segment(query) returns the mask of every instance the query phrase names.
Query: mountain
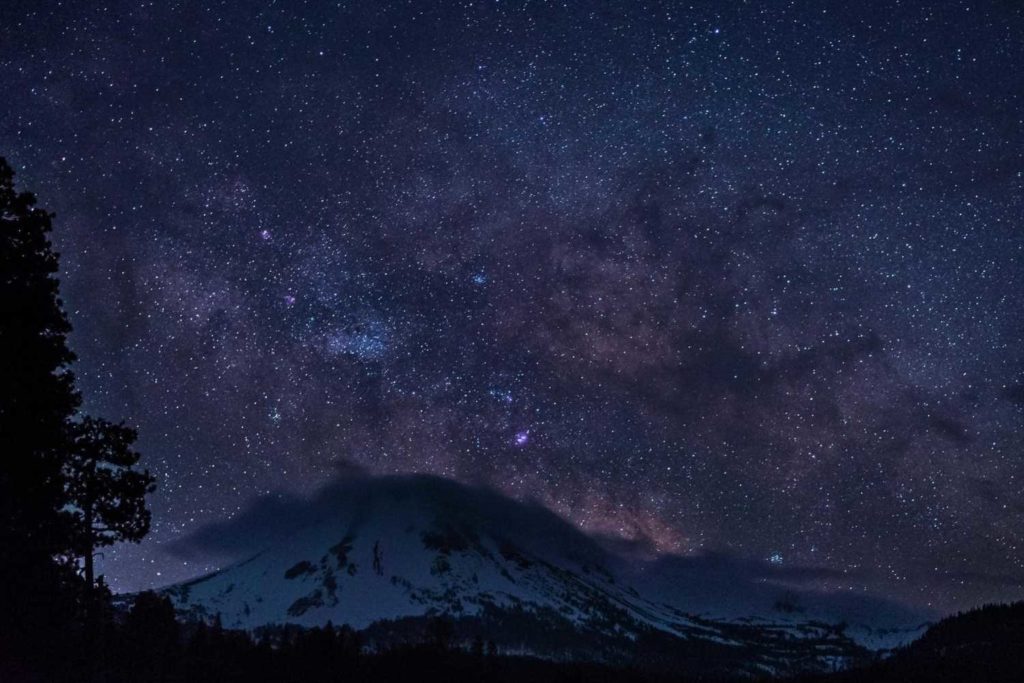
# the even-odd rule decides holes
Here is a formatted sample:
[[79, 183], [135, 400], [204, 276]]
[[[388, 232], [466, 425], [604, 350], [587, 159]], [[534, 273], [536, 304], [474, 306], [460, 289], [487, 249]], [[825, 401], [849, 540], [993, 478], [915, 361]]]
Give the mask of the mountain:
[[872, 650], [915, 636], [922, 617], [880, 601], [861, 601], [786, 588], [723, 558], [702, 563], [684, 557], [642, 562], [613, 551], [540, 505], [514, 501], [495, 492], [429, 476], [350, 478], [331, 484], [310, 502], [266, 500], [235, 521], [206, 529], [190, 542], [248, 555], [221, 571], [164, 589], [182, 616], [210, 621], [217, 614], [225, 627], [253, 630], [275, 624], [318, 626], [331, 622], [362, 629], [371, 646], [380, 647], [426, 638], [442, 615], [457, 642], [480, 638], [495, 641], [502, 651], [559, 659], [579, 659], [673, 669], [681, 665], [707, 673], [776, 673], [829, 670], [870, 659]]

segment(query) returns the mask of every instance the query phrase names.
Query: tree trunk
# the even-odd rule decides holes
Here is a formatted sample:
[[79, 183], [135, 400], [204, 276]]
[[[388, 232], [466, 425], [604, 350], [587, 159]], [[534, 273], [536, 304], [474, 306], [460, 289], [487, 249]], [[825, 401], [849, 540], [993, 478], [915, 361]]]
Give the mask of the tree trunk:
[[82, 504], [84, 515], [84, 571], [87, 588], [90, 594], [95, 586], [94, 563], [95, 540], [94, 535], [95, 511], [95, 481], [96, 463], [94, 459], [90, 459], [85, 475], [84, 498]]
[[84, 557], [84, 570], [86, 583], [89, 591], [91, 592], [95, 585], [94, 572], [94, 552], [93, 529], [93, 517], [91, 509], [86, 509], [85, 530], [87, 535], [86, 542], [86, 547]]
[[84, 557], [84, 572], [86, 584], [85, 606], [85, 615], [87, 632], [86, 637], [86, 653], [87, 681], [94, 681], [98, 680], [97, 672], [98, 668], [97, 651], [99, 631], [96, 622], [97, 611], [95, 603], [97, 597], [94, 593], [95, 582], [94, 571], [94, 550], [92, 502], [90, 501], [85, 514], [85, 529], [86, 537]]
[[85, 578], [87, 585], [90, 590], [95, 586], [94, 573], [93, 553], [92, 553], [91, 548], [85, 555], [84, 569], [85, 573]]

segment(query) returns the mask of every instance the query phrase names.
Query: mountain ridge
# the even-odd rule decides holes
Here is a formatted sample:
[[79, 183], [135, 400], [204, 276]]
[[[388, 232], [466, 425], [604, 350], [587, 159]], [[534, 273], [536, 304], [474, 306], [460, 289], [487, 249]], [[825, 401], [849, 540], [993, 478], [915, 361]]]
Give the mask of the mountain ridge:
[[[685, 557], [676, 562], [676, 575], [660, 570], [654, 579], [542, 505], [515, 501], [492, 490], [425, 475], [338, 479], [307, 502], [265, 501], [238, 520], [206, 529], [191, 540], [201, 546], [252, 547], [253, 536], [263, 533], [260, 550], [222, 570], [162, 589], [183, 616], [207, 621], [217, 614], [225, 626], [250, 630], [270, 625], [291, 623], [309, 627], [331, 622], [380, 634], [386, 623], [444, 618], [505, 634], [504, 648], [515, 646], [538, 656], [627, 661], [638, 650], [655, 642], [661, 650], [705, 651], [724, 661], [734, 658], [740, 670], [756, 673], [830, 669], [870, 657], [871, 650], [891, 646], [916, 634], [915, 625], [902, 619], [906, 628], [886, 635], [863, 624], [856, 633], [820, 607], [821, 597], [811, 600], [804, 612], [764, 611], [773, 593], [794, 594], [791, 589], [764, 583], [759, 609], [746, 613], [737, 605], [732, 616], [703, 613], [687, 605], [685, 585], [674, 595], [664, 587], [687, 581]], [[562, 634], [559, 642], [571, 644], [556, 652], [539, 634]], [[520, 623], [520, 636], [508, 637], [508, 623]], [[670, 564], [644, 564], [647, 571]], [[708, 604], [723, 598], [705, 595]]]

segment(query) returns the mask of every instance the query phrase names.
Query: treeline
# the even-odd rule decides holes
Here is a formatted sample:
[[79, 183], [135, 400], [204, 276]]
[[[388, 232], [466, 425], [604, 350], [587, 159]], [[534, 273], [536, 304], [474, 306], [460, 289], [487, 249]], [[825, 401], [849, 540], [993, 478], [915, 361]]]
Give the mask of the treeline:
[[453, 620], [442, 617], [425, 619], [415, 639], [372, 650], [362, 643], [364, 635], [347, 626], [307, 628], [288, 625], [261, 628], [255, 633], [224, 629], [216, 618], [212, 624], [178, 622], [170, 599], [148, 592], [137, 595], [128, 611], [105, 610], [94, 638], [94, 657], [65, 660], [43, 680], [59, 683], [84, 680], [124, 683], [250, 683], [257, 681], [280, 683], [385, 682], [482, 681], [547, 683], [557, 681], [649, 683], [690, 680], [677, 677], [660, 677], [635, 669], [574, 662], [560, 662], [499, 654], [495, 644], [477, 636], [467, 641], [459, 640]]
[[[539, 659], [502, 652], [479, 634], [460, 633], [458, 621], [444, 617], [425, 618], [407, 631], [409, 639], [393, 640], [387, 645], [372, 641], [373, 631], [356, 632], [348, 626], [307, 628], [290, 625], [265, 627], [254, 633], [224, 629], [216, 618], [212, 624], [179, 622], [169, 598], [143, 592], [126, 611], [104, 610], [91, 637], [69, 648], [56, 643], [54, 651], [64, 653], [44, 676], [5, 680], [187, 683], [225, 683], [263, 681], [287, 683], [322, 683], [348, 681], [484, 681], [545, 683], [549, 681], [623, 681], [628, 683], [711, 682], [768, 679], [769, 675], [750, 672], [741, 677], [709, 671], [697, 662], [657, 671], [650, 661], [638, 660], [627, 666]], [[1020, 655], [1024, 632], [1024, 603], [986, 607], [951, 617], [933, 626], [922, 639], [869, 666], [837, 673], [787, 679], [792, 683], [974, 683], [1015, 683], [1024, 680], [1024, 659]]]

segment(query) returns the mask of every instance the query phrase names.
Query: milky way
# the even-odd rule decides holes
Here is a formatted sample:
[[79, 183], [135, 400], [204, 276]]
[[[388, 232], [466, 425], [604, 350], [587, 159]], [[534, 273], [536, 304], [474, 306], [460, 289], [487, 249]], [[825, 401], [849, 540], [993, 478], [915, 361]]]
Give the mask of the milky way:
[[344, 466], [380, 473], [426, 471], [540, 500], [591, 532], [634, 540], [649, 551], [728, 554], [769, 563], [837, 569], [835, 588], [875, 590], [906, 601], [947, 608], [1024, 595], [1024, 15], [1018, 3], [625, 3], [112, 2], [4, 2], [0, 12], [0, 151], [57, 217], [56, 239], [86, 410], [137, 425], [146, 461], [159, 477], [151, 539], [107, 552], [103, 567], [115, 588], [134, 589], [185, 578], [213, 567], [216, 558], [183, 561], [167, 544], [237, 512], [266, 492], [310, 493]]

